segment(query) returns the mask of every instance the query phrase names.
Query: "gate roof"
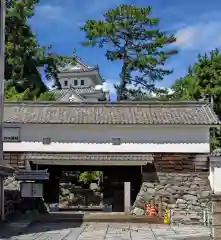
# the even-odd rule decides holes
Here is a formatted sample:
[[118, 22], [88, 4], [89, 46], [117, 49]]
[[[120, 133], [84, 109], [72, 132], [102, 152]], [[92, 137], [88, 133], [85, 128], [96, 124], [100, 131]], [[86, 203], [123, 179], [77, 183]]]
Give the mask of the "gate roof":
[[181, 102], [167, 101], [131, 102], [108, 103], [100, 102], [93, 103], [89, 102], [87, 103], [65, 102], [52, 102], [29, 101], [25, 102], [6, 102], [4, 109], [4, 123], [22, 123], [55, 124], [107, 124], [130, 125], [138, 124], [141, 125], [218, 125], [221, 123], [212, 108], [207, 102]]

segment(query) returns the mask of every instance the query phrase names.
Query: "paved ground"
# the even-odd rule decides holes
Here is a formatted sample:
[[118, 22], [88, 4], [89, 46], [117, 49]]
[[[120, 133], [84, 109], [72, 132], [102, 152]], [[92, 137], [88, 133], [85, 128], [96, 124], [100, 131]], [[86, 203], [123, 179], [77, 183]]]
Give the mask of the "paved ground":
[[19, 235], [7, 238], [0, 238], [0, 240], [6, 239], [15, 240], [145, 240], [172, 240], [174, 239], [181, 240], [187, 239], [192, 240], [197, 239], [203, 240], [210, 239], [210, 229], [202, 226], [175, 226], [171, 227], [168, 225], [156, 225], [152, 224], [150, 225], [145, 223], [141, 224], [113, 223], [90, 223], [84, 224], [72, 223], [58, 223], [36, 224], [31, 225], [23, 229], [23, 233]]

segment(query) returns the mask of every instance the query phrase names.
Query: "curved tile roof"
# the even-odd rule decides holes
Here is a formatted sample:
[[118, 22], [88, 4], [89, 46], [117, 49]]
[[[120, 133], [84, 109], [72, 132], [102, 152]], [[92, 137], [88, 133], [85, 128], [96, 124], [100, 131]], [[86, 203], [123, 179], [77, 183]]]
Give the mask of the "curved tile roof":
[[55, 99], [59, 101], [60, 100], [64, 100], [68, 101], [68, 99], [73, 95], [77, 97], [79, 101], [83, 101], [87, 100], [83, 97], [86, 95], [93, 94], [97, 94], [97, 93], [105, 95], [105, 94], [102, 89], [98, 90], [92, 87], [86, 87], [82, 88], [78, 88], [62, 89], [50, 91], [54, 94]]
[[5, 123], [49, 123], [54, 124], [58, 123], [69, 124], [126, 124], [159, 125], [163, 124], [170, 125], [217, 125], [221, 123], [209, 104], [204, 102], [175, 102], [171, 101], [165, 102], [129, 102], [111, 103], [97, 102], [93, 103], [89, 102], [44, 102], [34, 101], [28, 102], [6, 102], [5, 104], [4, 119]]
[[83, 63], [81, 59], [77, 57], [76, 60], [76, 64], [74, 65], [71, 63], [67, 64], [63, 67], [61, 67], [58, 69], [60, 73], [68, 73], [85, 72], [90, 72], [96, 70], [98, 70], [98, 66], [91, 67]]

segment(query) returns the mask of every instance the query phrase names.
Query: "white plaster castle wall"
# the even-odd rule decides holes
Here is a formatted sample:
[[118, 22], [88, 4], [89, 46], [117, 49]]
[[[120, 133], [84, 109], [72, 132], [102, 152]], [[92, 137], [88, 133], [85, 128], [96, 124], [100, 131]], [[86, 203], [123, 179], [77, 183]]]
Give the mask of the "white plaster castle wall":
[[[60, 77], [59, 81], [60, 81], [62, 89], [69, 89], [71, 87], [88, 87], [95, 86], [95, 85], [90, 77], [86, 77], [76, 76], [77, 77], [71, 76], [73, 77]], [[78, 81], [78, 85], [75, 85], [74, 81], [76, 80]], [[84, 80], [84, 85], [81, 85], [81, 80]], [[65, 81], [68, 81], [68, 85], [66, 87], [65, 85]]]
[[50, 137], [53, 142], [71, 142], [94, 143], [111, 143], [113, 138], [120, 138], [122, 143], [191, 143], [209, 143], [209, 127], [205, 126], [141, 126], [99, 125], [95, 125], [53, 124], [22, 124], [20, 131], [20, 141], [31, 141], [42, 142], [43, 137]]
[[214, 157], [210, 157], [210, 172], [209, 179], [211, 187], [214, 193], [220, 195], [221, 193], [221, 156], [216, 156]]

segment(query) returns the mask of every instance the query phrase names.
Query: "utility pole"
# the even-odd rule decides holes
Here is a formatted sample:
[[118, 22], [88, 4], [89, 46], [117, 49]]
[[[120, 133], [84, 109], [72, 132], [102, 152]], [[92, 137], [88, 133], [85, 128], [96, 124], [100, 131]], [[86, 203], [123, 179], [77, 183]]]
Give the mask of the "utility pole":
[[[4, 111], [4, 75], [5, 67], [4, 58], [5, 38], [5, 0], [0, 0], [1, 1], [0, 6], [0, 167], [4, 167], [3, 152], [3, 131], [4, 115], [3, 117]], [[4, 220], [4, 176], [2, 173], [0, 176], [0, 212], [1, 220]]]
[[4, 120], [3, 116], [4, 112], [4, 80], [5, 62], [4, 58], [5, 40], [5, 0], [0, 0], [1, 1], [0, 10], [0, 137], [1, 135], [0, 142], [0, 165], [2, 165], [3, 159], [3, 137], [2, 139], [3, 133], [3, 124]]
[[4, 158], [3, 143], [4, 139], [3, 135], [4, 125], [4, 82], [5, 62], [5, 0], [0, 0], [0, 216], [1, 220], [5, 220], [4, 207], [4, 180], [5, 176], [11, 175], [14, 173], [14, 169], [6, 163], [5, 164]]

